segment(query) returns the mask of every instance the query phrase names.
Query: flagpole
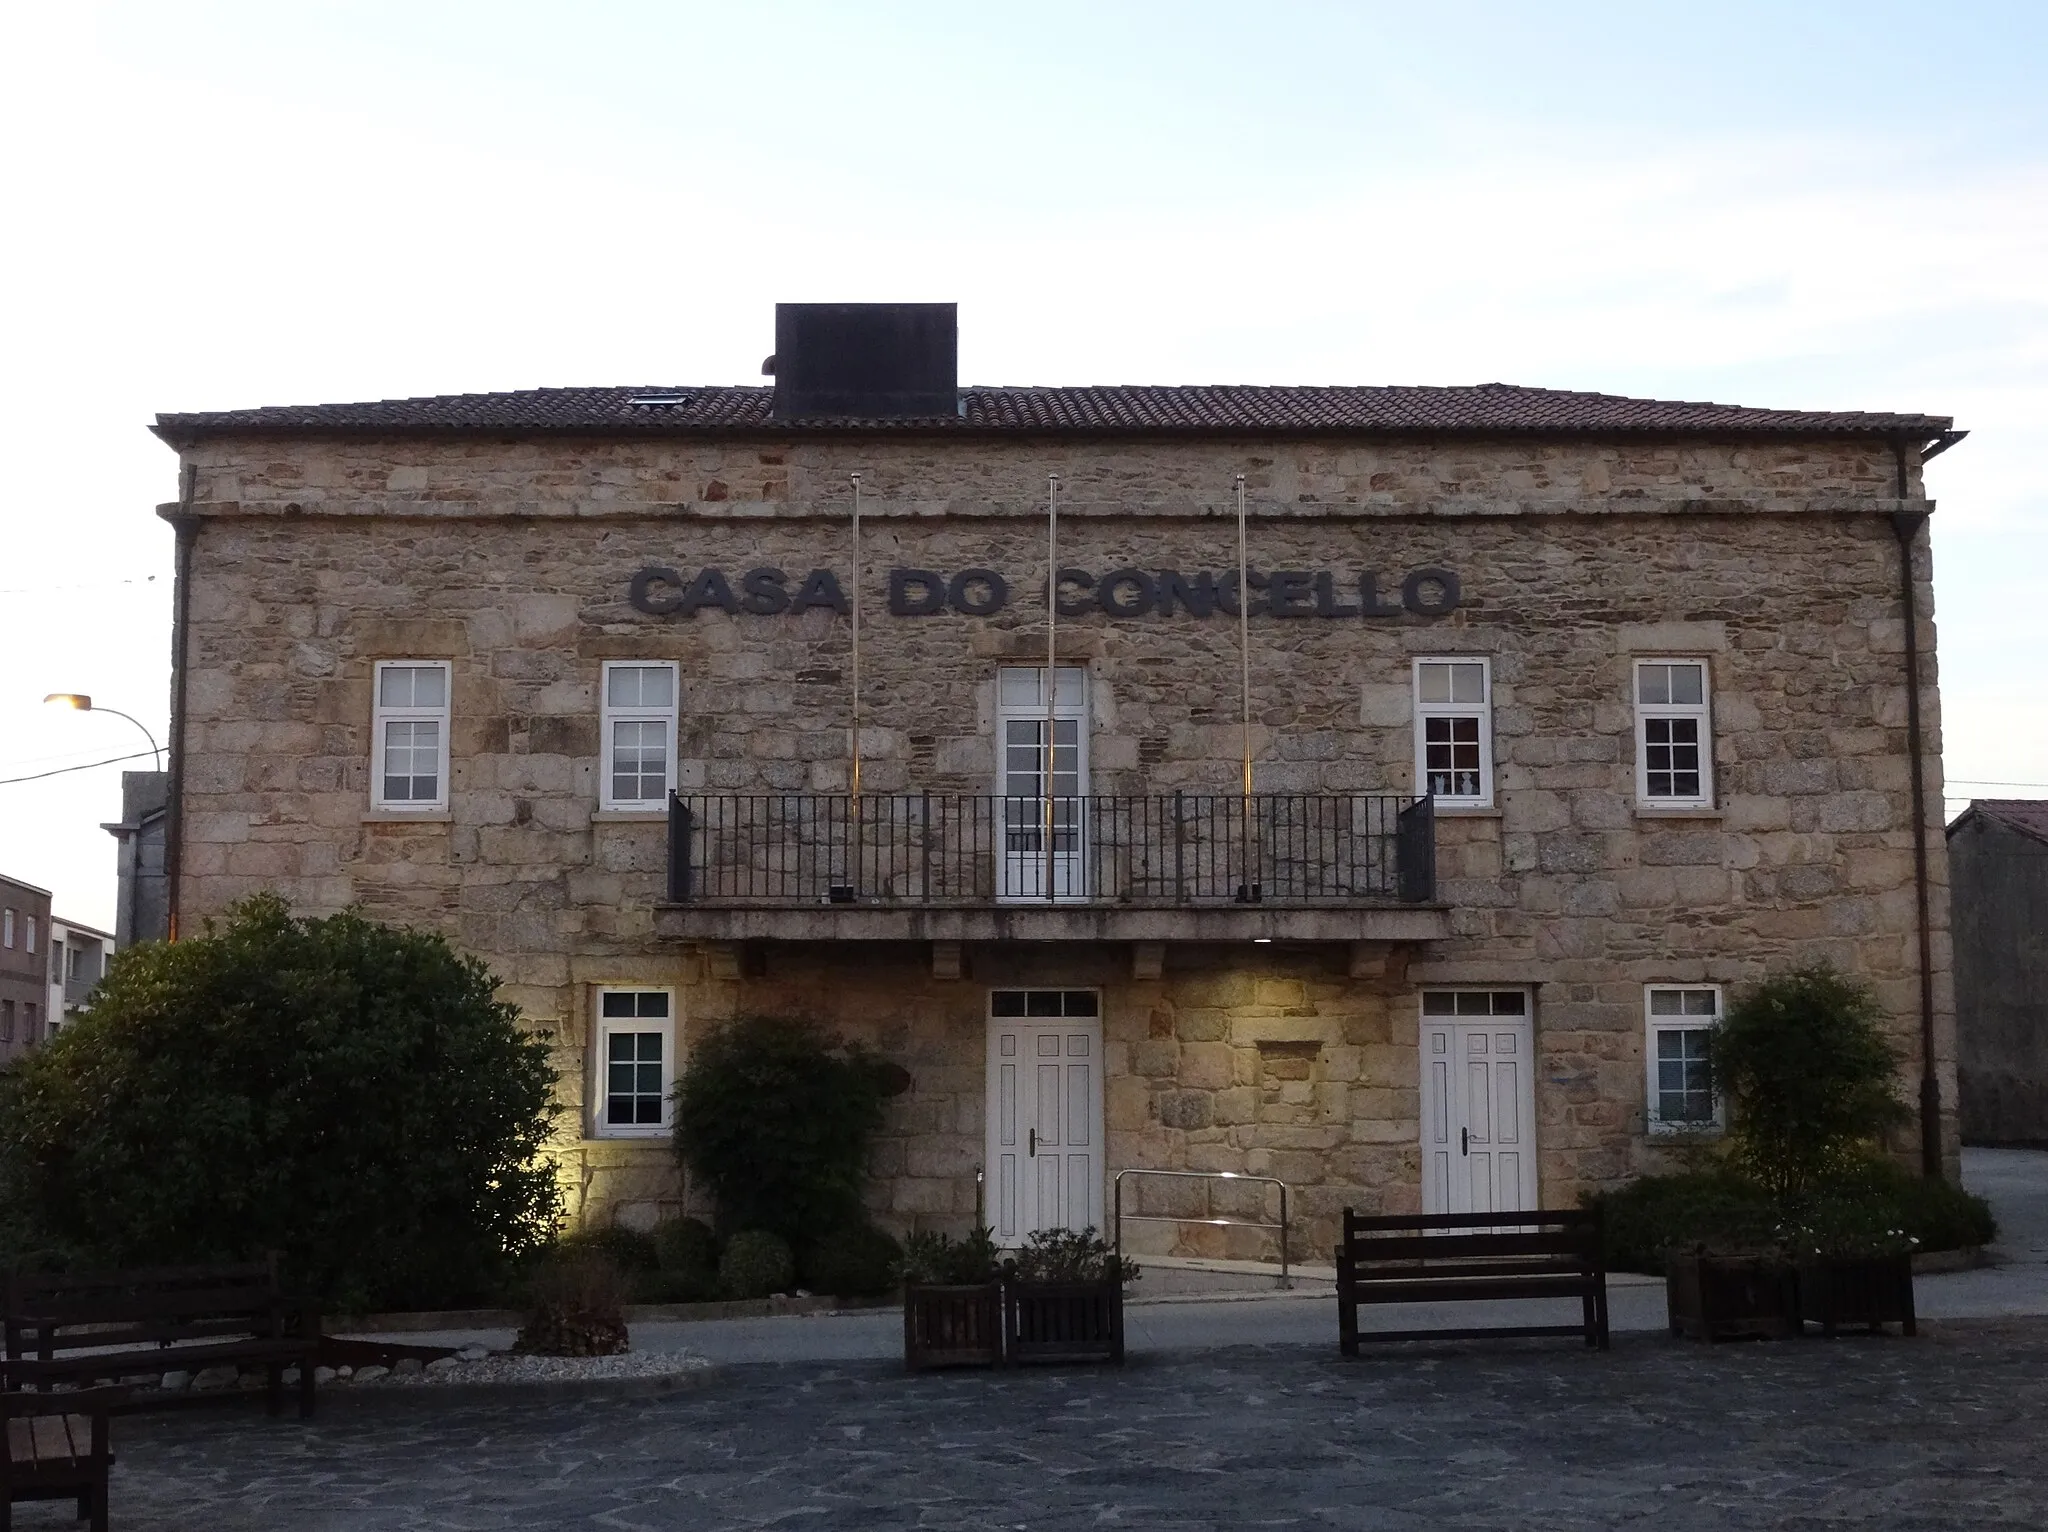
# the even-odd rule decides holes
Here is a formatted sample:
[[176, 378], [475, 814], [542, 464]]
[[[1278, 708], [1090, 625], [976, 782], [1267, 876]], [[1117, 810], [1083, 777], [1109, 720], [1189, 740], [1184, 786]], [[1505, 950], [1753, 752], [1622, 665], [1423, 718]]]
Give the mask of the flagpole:
[[1243, 880], [1240, 897], [1247, 901], [1255, 897], [1254, 871], [1251, 860], [1252, 842], [1252, 799], [1254, 782], [1250, 686], [1248, 548], [1245, 474], [1235, 475], [1235, 488], [1238, 552], [1238, 612], [1240, 652], [1242, 766], [1241, 787], [1242, 832], [1244, 855]]
[[1043, 874], [1049, 900], [1055, 896], [1053, 841], [1055, 818], [1053, 801], [1055, 754], [1057, 671], [1056, 646], [1058, 563], [1058, 512], [1059, 476], [1048, 475], [1048, 568], [1047, 601], [1046, 730], [1044, 757], [1043, 800]]

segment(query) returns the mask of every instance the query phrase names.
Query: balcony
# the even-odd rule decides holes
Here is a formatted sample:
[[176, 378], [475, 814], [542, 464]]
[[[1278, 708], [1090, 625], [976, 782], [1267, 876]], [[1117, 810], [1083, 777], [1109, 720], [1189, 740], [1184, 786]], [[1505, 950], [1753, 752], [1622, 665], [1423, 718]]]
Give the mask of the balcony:
[[655, 913], [660, 935], [687, 940], [1224, 941], [1414, 942], [1446, 935], [1446, 915], [1435, 902], [1434, 818], [1431, 800], [1389, 796], [1172, 794], [1040, 798], [919, 793], [862, 795], [670, 795], [667, 900]]

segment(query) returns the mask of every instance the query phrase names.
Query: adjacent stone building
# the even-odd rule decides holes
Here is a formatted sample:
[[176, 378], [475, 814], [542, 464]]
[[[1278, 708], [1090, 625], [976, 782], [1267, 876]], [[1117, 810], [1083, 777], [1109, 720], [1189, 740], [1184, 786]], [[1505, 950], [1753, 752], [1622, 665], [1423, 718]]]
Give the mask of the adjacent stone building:
[[1962, 1138], [1971, 1143], [2048, 1145], [2048, 800], [1975, 800], [1946, 830], [1954, 884], [1953, 906], [1959, 1050], [1959, 1092]]
[[0, 874], [0, 1066], [30, 1049], [46, 1036], [49, 962], [50, 892], [37, 886]]
[[[179, 628], [170, 858], [174, 927], [256, 890], [440, 927], [491, 964], [563, 1070], [559, 1165], [580, 1218], [645, 1220], [690, 1198], [667, 1151], [668, 1088], [694, 1037], [736, 1015], [799, 1011], [876, 1045], [909, 1071], [875, 1167], [877, 1212], [898, 1227], [1104, 1223], [1118, 1172], [1165, 1168], [1281, 1178], [1293, 1188], [1296, 1251], [1327, 1246], [1335, 1210], [1552, 1206], [1644, 1171], [1719, 1126], [1698, 1044], [1735, 986], [1822, 957], [1870, 980], [1893, 1017], [1936, 1166], [1955, 1160], [1953, 1024], [1923, 461], [1959, 437], [1944, 417], [1760, 410], [1515, 388], [954, 388], [950, 312], [784, 308], [772, 387], [594, 388], [159, 417], [181, 459]], [[1259, 1184], [1125, 1177], [1127, 1210], [1269, 1218], [1277, 1205]], [[1271, 1232], [1163, 1222], [1129, 1229], [1132, 1244], [1210, 1254], [1271, 1252]], [[1238, 616], [1240, 507], [1250, 613]]]

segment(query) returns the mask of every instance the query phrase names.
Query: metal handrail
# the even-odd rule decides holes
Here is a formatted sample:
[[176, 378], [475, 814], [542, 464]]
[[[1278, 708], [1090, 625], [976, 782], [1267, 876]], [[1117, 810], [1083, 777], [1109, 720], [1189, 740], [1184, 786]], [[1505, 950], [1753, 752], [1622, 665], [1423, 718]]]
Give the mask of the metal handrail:
[[[1113, 1249], [1121, 1256], [1121, 1228], [1124, 1220], [1203, 1224], [1222, 1227], [1277, 1228], [1280, 1232], [1280, 1287], [1291, 1288], [1289, 1269], [1289, 1190], [1287, 1184], [1278, 1178], [1231, 1172], [1201, 1172], [1138, 1168], [1126, 1168], [1117, 1172], [1113, 1179]], [[1279, 1223], [1252, 1219], [1194, 1218], [1166, 1215], [1125, 1214], [1122, 1207], [1122, 1187], [1124, 1178], [1130, 1175], [1209, 1180], [1242, 1181], [1279, 1187], [1281, 1212]]]
[[1236, 904], [1331, 906], [1434, 902], [1434, 826], [1430, 800], [1383, 794], [1263, 794], [1251, 797], [1187, 792], [1040, 797], [933, 793], [677, 793], [669, 797], [668, 902], [734, 905], [834, 903], [897, 906], [1075, 903], [1155, 908]]

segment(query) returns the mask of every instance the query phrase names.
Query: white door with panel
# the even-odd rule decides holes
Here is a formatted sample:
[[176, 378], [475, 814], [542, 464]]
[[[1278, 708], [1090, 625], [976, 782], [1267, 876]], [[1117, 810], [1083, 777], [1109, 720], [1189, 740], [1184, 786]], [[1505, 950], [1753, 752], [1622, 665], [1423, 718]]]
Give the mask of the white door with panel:
[[[1001, 802], [1000, 897], [1007, 900], [1087, 898], [1084, 812], [1088, 773], [1086, 672], [1080, 667], [1059, 667], [1051, 706], [1048, 710], [1043, 667], [1003, 667], [998, 675], [999, 747], [997, 789]], [[1048, 721], [1053, 729], [1049, 764], [1046, 739]]]
[[1448, 1214], [1532, 1210], [1538, 1206], [1533, 1099], [1533, 1033], [1528, 994], [1520, 990], [1425, 990], [1420, 1023], [1424, 1212]]
[[1013, 989], [991, 991], [988, 1029], [986, 1218], [999, 1245], [1015, 1246], [1040, 1229], [1102, 1227], [1102, 1087], [1100, 999], [1094, 990]]

